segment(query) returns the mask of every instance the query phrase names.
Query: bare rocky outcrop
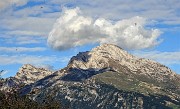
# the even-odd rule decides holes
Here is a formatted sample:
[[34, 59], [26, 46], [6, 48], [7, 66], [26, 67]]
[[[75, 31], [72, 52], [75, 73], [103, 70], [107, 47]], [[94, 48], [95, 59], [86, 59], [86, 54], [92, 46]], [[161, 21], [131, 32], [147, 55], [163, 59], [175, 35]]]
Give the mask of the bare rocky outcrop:
[[[179, 76], [177, 74], [167, 67], [161, 64], [151, 60], [142, 58], [138, 58], [130, 54], [126, 51], [115, 45], [109, 44], [103, 44], [93, 49], [89, 52], [84, 52], [80, 53], [76, 56], [75, 56], [71, 59], [69, 65], [67, 66], [70, 66], [74, 68], [86, 69], [93, 68], [98, 69], [102, 68], [111, 67], [115, 70], [117, 71], [121, 71], [120, 67], [118, 66], [125, 66], [127, 73], [130, 73], [130, 72], [134, 74], [141, 75], [145, 75], [149, 77], [150, 78], [156, 79], [158, 81], [168, 81], [169, 79], [172, 80], [178, 80], [179, 78]], [[126, 73], [126, 72], [124, 72], [122, 73]]]
[[65, 105], [69, 106], [73, 109], [87, 109], [91, 108], [96, 109], [158, 109], [171, 109], [171, 107], [179, 108], [180, 104], [180, 76], [167, 67], [161, 64], [154, 61], [148, 59], [140, 58], [134, 56], [130, 54], [126, 51], [115, 45], [109, 44], [103, 44], [95, 48], [90, 51], [82, 52], [71, 58], [66, 68], [56, 71], [52, 73], [47, 70], [38, 68], [28, 65], [23, 66], [14, 78], [18, 79], [19, 81], [23, 81], [26, 86], [19, 90], [21, 95], [29, 95], [31, 99], [36, 101], [40, 103], [46, 102], [46, 98], [49, 96], [55, 100], [59, 101]]
[[51, 72], [53, 71], [48, 70], [44, 68], [36, 68], [36, 67], [29, 64], [26, 64], [22, 66], [19, 70], [15, 76], [15, 78], [22, 81], [23, 83], [28, 84], [34, 83], [34, 82], [43, 78], [53, 73]]
[[0, 87], [1, 92], [2, 91], [9, 92], [14, 91], [18, 89], [19, 89], [24, 86], [35, 82], [53, 73], [51, 72], [53, 71], [46, 70], [48, 69], [40, 68], [36, 68], [35, 66], [28, 64], [26, 64], [22, 66], [14, 77], [11, 77], [4, 79]]

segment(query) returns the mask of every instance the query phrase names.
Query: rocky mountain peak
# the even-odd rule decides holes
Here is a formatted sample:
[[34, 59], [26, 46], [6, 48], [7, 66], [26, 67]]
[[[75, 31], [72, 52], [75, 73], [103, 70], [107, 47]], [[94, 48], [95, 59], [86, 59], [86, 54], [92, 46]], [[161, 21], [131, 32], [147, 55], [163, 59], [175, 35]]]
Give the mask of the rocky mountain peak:
[[95, 51], [93, 52], [101, 50], [102, 51], [107, 51], [114, 52], [116, 50], [120, 51], [119, 50], [125, 51], [123, 49], [116, 45], [110, 44], [102, 44], [92, 49], [92, 51]]
[[106, 51], [110, 51], [115, 49], [119, 49], [123, 50], [123, 49], [116, 45], [112, 44], [108, 44], [104, 43], [106, 44], [102, 44], [92, 49], [92, 51], [102, 50]]
[[93, 48], [91, 52], [95, 54], [99, 54], [101, 56], [105, 55], [112, 59], [117, 59], [118, 61], [119, 58], [123, 59], [121, 58], [125, 59], [129, 59], [136, 58], [134, 56], [130, 54], [126, 51], [119, 47], [119, 46], [111, 44], [103, 44], [99, 46], [98, 46], [94, 48]]
[[47, 76], [52, 74], [53, 72], [50, 71], [44, 68], [38, 68], [34, 66], [29, 64], [26, 64], [22, 66], [19, 70], [14, 77], [10, 77], [3, 80], [4, 82], [3, 81], [1, 85], [0, 86], [0, 90], [2, 91], [9, 92], [14, 91], [25, 85], [27, 85], [35, 82]]
[[70, 63], [69, 61], [68, 67], [81, 69], [85, 70], [90, 69], [95, 69], [112, 68], [116, 71], [120, 71], [126, 74], [130, 74], [131, 73], [140, 75], [144, 75], [150, 78], [153, 78], [157, 80], [158, 81], [167, 81], [170, 79], [178, 79], [179, 77], [172, 71], [167, 67], [161, 64], [154, 61], [148, 59], [140, 58], [134, 56], [130, 54], [126, 51], [119, 47], [115, 45], [109, 44], [103, 44], [95, 48], [90, 51], [85, 52], [81, 52], [75, 56], [71, 58]]
[[180, 77], [172, 71], [167, 67], [161, 64], [151, 60], [142, 58], [138, 58], [130, 54], [116, 45], [108, 44], [103, 44], [95, 48], [90, 51], [85, 52], [81, 52], [75, 56], [71, 58], [71, 59], [67, 67], [53, 73], [45, 69], [41, 68], [37, 68], [33, 66], [28, 64], [23, 66], [19, 71], [15, 77], [5, 82], [3, 86], [8, 86], [7, 87], [3, 87], [3, 91], [12, 86], [11, 84], [16, 83], [18, 88], [19, 83], [24, 83], [26, 86], [19, 90], [21, 95], [30, 95], [30, 98], [42, 104], [46, 98], [50, 96], [54, 99], [58, 100], [65, 104], [69, 103], [70, 108], [75, 109], [87, 108], [100, 109], [112, 109], [129, 108], [150, 109], [154, 108], [159, 109], [168, 107], [168, 105], [180, 105]]
[[22, 81], [26, 84], [29, 84], [34, 82], [40, 79], [44, 78], [44, 77], [49, 75], [53, 73], [52, 72], [44, 68], [38, 68], [34, 66], [29, 64], [26, 64], [22, 66], [19, 70], [15, 76], [15, 78]]
[[34, 68], [35, 68], [33, 65], [29, 64], [25, 64], [20, 68], [31, 68], [29, 67]]
[[126, 51], [119, 47], [115, 45], [111, 44], [103, 44], [95, 48], [90, 51], [85, 52], [81, 52], [75, 56], [71, 58], [70, 63], [69, 61], [69, 66], [73, 67], [82, 68], [80, 69], [97, 68], [101, 68], [110, 67], [109, 62], [112, 61], [119, 61], [119, 62], [128, 60], [132, 59], [136, 59], [137, 58], [127, 53]]

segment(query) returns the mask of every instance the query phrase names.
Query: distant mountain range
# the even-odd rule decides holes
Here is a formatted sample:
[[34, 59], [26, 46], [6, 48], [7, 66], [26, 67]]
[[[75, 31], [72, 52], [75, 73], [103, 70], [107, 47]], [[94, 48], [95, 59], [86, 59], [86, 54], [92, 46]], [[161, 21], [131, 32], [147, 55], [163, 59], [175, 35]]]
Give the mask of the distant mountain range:
[[116, 45], [108, 44], [103, 44], [95, 48], [90, 51], [80, 53], [75, 56], [73, 56], [66, 67], [57, 71], [53, 72], [42, 68], [37, 68], [31, 65], [24, 65], [14, 77], [9, 78], [1, 80], [0, 90], [6, 92], [10, 92], [13, 90], [17, 90], [20, 95], [28, 95], [31, 99], [40, 103], [44, 102], [49, 96], [63, 104], [69, 106], [73, 109], [174, 109], [180, 109], [180, 76], [167, 67], [161, 64], [151, 60], [142, 58], [138, 58], [130, 54]]

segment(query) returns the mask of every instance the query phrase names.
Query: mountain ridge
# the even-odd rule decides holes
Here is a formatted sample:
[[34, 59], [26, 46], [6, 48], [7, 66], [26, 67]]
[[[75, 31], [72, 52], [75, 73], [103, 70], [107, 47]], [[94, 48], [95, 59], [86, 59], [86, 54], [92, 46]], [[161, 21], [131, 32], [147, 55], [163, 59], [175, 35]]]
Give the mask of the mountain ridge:
[[81, 52], [75, 56], [72, 57], [67, 66], [64, 68], [49, 74], [35, 81], [28, 84], [21, 89], [19, 91], [21, 95], [30, 95], [30, 98], [40, 103], [41, 103], [45, 100], [47, 96], [51, 96], [56, 100], [67, 105], [68, 104], [72, 109], [87, 108], [95, 108], [108, 109], [115, 108], [113, 109], [126, 108], [135, 108], [142, 109], [144, 108], [149, 109], [153, 108], [158, 109], [165, 108], [170, 109], [170, 105], [180, 106], [180, 76], [171, 70], [167, 67], [161, 64], [154, 61], [148, 59], [138, 58], [130, 54], [121, 48], [115, 45], [109, 44], [104, 44], [94, 48], [90, 51], [85, 52]]
[[52, 71], [48, 70], [44, 68], [39, 68], [29, 64], [24, 64], [19, 70], [14, 77], [10, 77], [2, 80], [5, 81], [1, 83], [0, 90], [6, 92], [10, 92], [18, 90], [20, 87], [33, 83], [36, 81], [38, 81], [40, 79], [44, 78], [44, 77], [49, 75], [52, 74]]

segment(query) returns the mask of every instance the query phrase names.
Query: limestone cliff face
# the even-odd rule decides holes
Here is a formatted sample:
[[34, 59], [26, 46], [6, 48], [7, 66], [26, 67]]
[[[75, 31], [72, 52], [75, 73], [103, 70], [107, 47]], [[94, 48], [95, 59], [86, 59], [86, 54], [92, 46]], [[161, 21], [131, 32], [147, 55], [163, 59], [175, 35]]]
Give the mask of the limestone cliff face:
[[22, 66], [19, 70], [15, 76], [15, 78], [19, 80], [23, 83], [27, 84], [34, 83], [34, 82], [43, 78], [53, 73], [51, 72], [53, 71], [46, 70], [48, 69], [41, 68], [37, 68], [29, 64], [26, 64]]
[[[178, 80], [179, 78], [177, 74], [169, 69], [169, 68], [161, 64], [151, 60], [142, 58], [138, 58], [130, 54], [124, 50], [119, 47], [115, 45], [107, 44], [103, 44], [93, 49], [89, 52], [84, 52], [77, 54], [77, 56], [72, 57], [68, 66], [70, 66], [74, 68], [87, 69], [92, 68], [96, 69], [100, 69], [108, 67], [110, 67], [117, 71], [119, 71], [125, 73], [131, 73], [139, 75], [145, 75], [158, 81], [168, 81], [169, 79], [172, 80]], [[124, 72], [119, 68], [123, 67], [124, 68]]]
[[37, 68], [29, 64], [26, 64], [22, 66], [14, 77], [12, 77], [4, 79], [1, 85], [0, 89], [1, 91], [10, 92], [13, 90], [19, 89], [21, 87], [35, 82], [51, 74], [52, 74], [52, 72], [46, 69], [42, 68]]
[[116, 109], [131, 108], [146, 109], [157, 108], [155, 109], [167, 108], [172, 105], [180, 105], [180, 77], [175, 73], [169, 69], [169, 68], [154, 61], [147, 59], [138, 58], [130, 54], [119, 47], [115, 45], [107, 44], [103, 44], [87, 52], [82, 52], [71, 58], [68, 66], [34, 83], [23, 88], [21, 91], [22, 94], [30, 94], [33, 100], [35, 100], [39, 102], [43, 102], [46, 98], [47, 95], [52, 97], [57, 100], [61, 101], [61, 103], [68, 104], [70, 108], [77, 109], [83, 108], [88, 109], [88, 108], [99, 109]]
[[82, 52], [71, 58], [67, 67], [52, 73], [47, 70], [43, 69], [36, 68], [30, 65], [23, 66], [14, 78], [22, 82], [27, 85], [19, 90], [21, 95], [29, 94], [32, 99], [41, 103], [46, 101], [46, 97], [51, 97], [56, 100], [66, 105], [68, 105], [73, 109], [87, 109], [91, 108], [96, 109], [149, 109], [155, 108], [156, 109], [162, 109], [169, 108], [173, 106], [177, 107], [180, 106], [180, 76], [172, 71], [167, 67], [161, 64], [154, 61], [148, 59], [138, 58], [130, 54], [116, 45], [108, 44], [103, 44], [91, 50], [92, 51]]

